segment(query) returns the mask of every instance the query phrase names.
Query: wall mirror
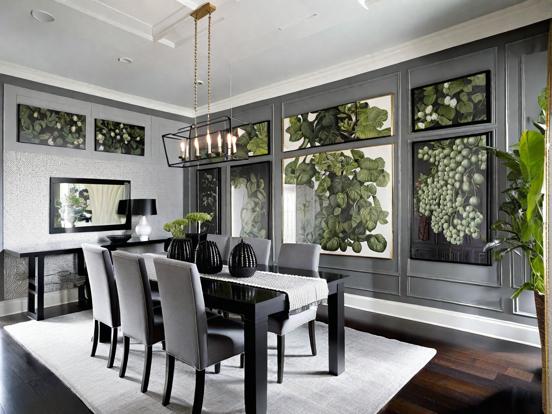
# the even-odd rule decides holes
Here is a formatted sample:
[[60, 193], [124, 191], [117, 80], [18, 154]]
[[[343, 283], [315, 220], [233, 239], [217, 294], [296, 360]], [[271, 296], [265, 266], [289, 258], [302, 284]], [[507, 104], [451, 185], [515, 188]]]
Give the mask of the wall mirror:
[[49, 230], [50, 234], [55, 233], [84, 232], [131, 229], [131, 217], [127, 199], [130, 200], [130, 180], [114, 180], [79, 178], [68, 178], [50, 177], [50, 199]]

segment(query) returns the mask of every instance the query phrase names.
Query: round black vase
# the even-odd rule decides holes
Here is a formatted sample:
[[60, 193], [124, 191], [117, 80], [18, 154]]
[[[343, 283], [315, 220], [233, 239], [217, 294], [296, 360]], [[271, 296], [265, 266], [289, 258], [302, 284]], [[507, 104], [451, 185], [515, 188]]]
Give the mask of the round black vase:
[[192, 246], [192, 240], [188, 239], [177, 238], [173, 238], [168, 246], [167, 255], [168, 258], [188, 262], [193, 263], [194, 259], [193, 251]]
[[190, 239], [192, 242], [192, 252], [195, 252], [199, 243], [207, 240], [207, 233], [203, 232], [201, 233], [186, 233], [186, 238]]
[[222, 270], [223, 266], [222, 258], [219, 250], [215, 242], [211, 241], [201, 241], [198, 246], [196, 251], [195, 260], [196, 265], [200, 273], [209, 274], [214, 274], [218, 273]]
[[257, 264], [257, 259], [253, 247], [249, 244], [245, 243], [242, 239], [232, 250], [231, 255], [230, 253], [229, 269], [231, 275], [238, 278], [245, 278], [253, 276], [256, 270]]

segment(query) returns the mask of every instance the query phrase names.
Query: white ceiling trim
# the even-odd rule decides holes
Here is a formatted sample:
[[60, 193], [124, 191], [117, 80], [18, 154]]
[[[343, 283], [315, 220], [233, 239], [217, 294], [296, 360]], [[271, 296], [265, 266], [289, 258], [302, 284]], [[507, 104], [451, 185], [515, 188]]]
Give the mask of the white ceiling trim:
[[[552, 0], [528, 0], [519, 4], [408, 42], [398, 46], [336, 65], [311, 73], [279, 82], [212, 103], [212, 111], [215, 112], [279, 96], [336, 81], [463, 44], [552, 18]], [[152, 109], [189, 117], [194, 117], [193, 108], [181, 106], [121, 92], [111, 89], [0, 60], [0, 73], [29, 80]], [[206, 105], [198, 109], [198, 115], [206, 113]], [[65, 3], [75, 0], [56, 0]]]
[[0, 60], [0, 74], [2, 74], [25, 79], [57, 87], [100, 97], [155, 110], [188, 117], [193, 117], [193, 110], [189, 108], [121, 92], [115, 90], [53, 74], [51, 73]]
[[[528, 0], [514, 6], [495, 12], [407, 42], [394, 47], [328, 67], [324, 69], [272, 84], [212, 103], [210, 111], [215, 112], [307, 89], [340, 80], [402, 62], [512, 30], [541, 21], [552, 18], [552, 0]], [[207, 108], [205, 104], [198, 108], [198, 115], [205, 114]]]

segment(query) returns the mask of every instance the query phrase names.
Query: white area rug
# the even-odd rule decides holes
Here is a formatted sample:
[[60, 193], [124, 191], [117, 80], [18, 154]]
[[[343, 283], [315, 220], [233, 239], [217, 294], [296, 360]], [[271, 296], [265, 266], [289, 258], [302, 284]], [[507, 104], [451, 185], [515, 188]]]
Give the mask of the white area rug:
[[[328, 374], [327, 324], [317, 323], [318, 356], [311, 357], [307, 328], [300, 328], [286, 336], [286, 354], [284, 384], [276, 384], [276, 362], [275, 335], [269, 334], [268, 379], [268, 412], [273, 413], [356, 413], [377, 413], [436, 354], [435, 350], [381, 337], [346, 328], [346, 372], [336, 377]], [[90, 358], [92, 328], [91, 311], [84, 311], [38, 322], [31, 321], [5, 327], [6, 331], [59, 377], [96, 413], [141, 413], [192, 412], [195, 375], [192, 369], [177, 361], [171, 403], [166, 409], [161, 404], [165, 366], [165, 356], [159, 345], [154, 351], [149, 389], [145, 395], [139, 391], [143, 364], [143, 346], [132, 344], [125, 379], [120, 379], [118, 375], [122, 346], [118, 348], [114, 369], [106, 369], [108, 345], [100, 343], [95, 358]], [[239, 356], [223, 362], [221, 374], [215, 375], [208, 369], [203, 409], [205, 413], [244, 413], [243, 370], [239, 368]]]

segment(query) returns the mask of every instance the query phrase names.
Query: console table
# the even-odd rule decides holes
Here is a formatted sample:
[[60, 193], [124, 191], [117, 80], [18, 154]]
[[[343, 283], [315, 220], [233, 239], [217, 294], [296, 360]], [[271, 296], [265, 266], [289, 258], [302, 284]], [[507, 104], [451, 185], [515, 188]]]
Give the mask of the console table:
[[[70, 241], [64, 242], [42, 244], [23, 246], [10, 246], [4, 249], [5, 253], [20, 258], [28, 258], [28, 294], [27, 315], [36, 320], [44, 320], [44, 271], [45, 257], [50, 256], [70, 254], [76, 255], [77, 263], [77, 274], [83, 276], [87, 275], [84, 257], [81, 247], [82, 241]], [[164, 243], [169, 239], [165, 236], [153, 237], [146, 241], [141, 240], [137, 238], [133, 238], [123, 243], [95, 242], [111, 251], [123, 248], [157, 244]], [[90, 299], [86, 297], [85, 285], [78, 286], [78, 296], [79, 304], [84, 308], [90, 308]]]

